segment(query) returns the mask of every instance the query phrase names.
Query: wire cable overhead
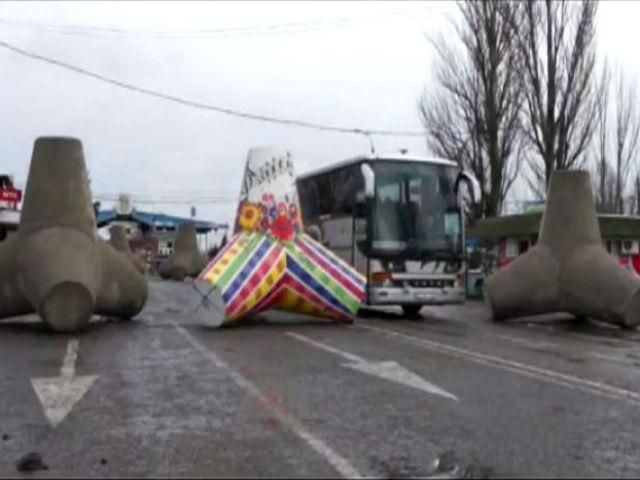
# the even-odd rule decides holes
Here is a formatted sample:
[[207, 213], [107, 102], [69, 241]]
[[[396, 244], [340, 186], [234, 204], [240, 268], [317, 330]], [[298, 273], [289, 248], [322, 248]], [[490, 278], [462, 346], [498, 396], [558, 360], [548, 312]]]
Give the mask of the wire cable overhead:
[[[113, 36], [165, 39], [214, 38], [236, 36], [247, 36], [271, 34], [284, 34], [314, 32], [351, 26], [356, 23], [380, 19], [387, 21], [391, 17], [414, 17], [416, 12], [411, 12], [400, 9], [393, 11], [362, 16], [345, 17], [306, 21], [295, 21], [262, 25], [251, 25], [228, 27], [212, 27], [188, 30], [138, 30], [119, 27], [107, 27], [72, 24], [60, 24], [36, 22], [16, 19], [0, 18], [0, 23], [8, 27], [29, 28], [49, 33], [88, 36]], [[430, 14], [441, 12], [441, 8], [429, 8]]]
[[0, 39], [0, 47], [25, 57], [59, 67], [66, 70], [88, 77], [131, 91], [183, 105], [203, 110], [211, 111], [235, 117], [275, 124], [294, 126], [311, 129], [341, 133], [369, 135], [417, 137], [425, 136], [423, 132], [411, 131], [401, 131], [378, 129], [355, 128], [323, 124], [301, 120], [280, 118], [272, 116], [246, 112], [238, 110], [191, 100], [138, 86], [91, 71], [84, 68], [24, 49]]

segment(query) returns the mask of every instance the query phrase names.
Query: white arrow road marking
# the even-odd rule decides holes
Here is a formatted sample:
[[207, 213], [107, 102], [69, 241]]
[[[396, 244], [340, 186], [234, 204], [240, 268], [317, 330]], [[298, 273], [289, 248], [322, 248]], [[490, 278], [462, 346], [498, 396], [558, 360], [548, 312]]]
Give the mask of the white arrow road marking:
[[394, 361], [390, 361], [370, 362], [363, 358], [328, 345], [311, 339], [302, 335], [291, 332], [285, 334], [291, 337], [320, 349], [324, 350], [349, 360], [349, 363], [342, 364], [342, 366], [348, 368], [414, 388], [421, 391], [432, 394], [459, 401], [458, 397], [427, 381]]
[[75, 376], [75, 367], [77, 360], [79, 344], [78, 339], [71, 339], [68, 344], [59, 377], [41, 378], [31, 379], [32, 385], [42, 406], [46, 417], [54, 428], [60, 424], [83, 397], [98, 377], [97, 375]]

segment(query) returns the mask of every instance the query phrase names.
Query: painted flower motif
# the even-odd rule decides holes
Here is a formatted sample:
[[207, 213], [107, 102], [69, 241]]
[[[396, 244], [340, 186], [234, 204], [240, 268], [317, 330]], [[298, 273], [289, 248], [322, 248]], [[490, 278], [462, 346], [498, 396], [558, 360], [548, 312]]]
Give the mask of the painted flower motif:
[[246, 202], [241, 205], [240, 209], [239, 222], [241, 228], [245, 230], [252, 231], [256, 230], [256, 229], [260, 223], [261, 217], [261, 209], [255, 204], [250, 202]]
[[278, 205], [278, 216], [286, 216], [287, 214], [287, 206], [284, 202], [280, 202]]
[[273, 236], [282, 241], [287, 241], [293, 238], [295, 232], [291, 221], [288, 217], [284, 215], [280, 215], [271, 223], [270, 227], [270, 231]]
[[261, 208], [261, 214], [260, 229], [266, 232], [268, 230], [269, 226], [269, 219], [268, 210], [266, 206], [262, 205]]
[[295, 228], [300, 227], [301, 221], [299, 214], [298, 209], [295, 203], [291, 203], [289, 206], [289, 216]]
[[274, 195], [269, 193], [264, 193], [262, 196], [262, 203], [268, 208], [269, 208], [275, 204]]

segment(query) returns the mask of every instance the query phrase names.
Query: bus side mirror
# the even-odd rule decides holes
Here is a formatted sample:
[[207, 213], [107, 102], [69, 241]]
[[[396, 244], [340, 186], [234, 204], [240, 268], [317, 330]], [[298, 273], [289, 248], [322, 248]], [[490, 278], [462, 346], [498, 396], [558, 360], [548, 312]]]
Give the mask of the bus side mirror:
[[375, 195], [375, 175], [372, 169], [369, 164], [363, 163], [361, 166], [361, 172], [363, 176], [364, 180], [364, 187], [365, 198], [369, 199], [373, 199]]
[[466, 182], [468, 190], [473, 204], [477, 204], [480, 200], [480, 186], [477, 180], [474, 175], [467, 171], [459, 171], [458, 177], [455, 183], [455, 191], [456, 195], [458, 194], [460, 182]]

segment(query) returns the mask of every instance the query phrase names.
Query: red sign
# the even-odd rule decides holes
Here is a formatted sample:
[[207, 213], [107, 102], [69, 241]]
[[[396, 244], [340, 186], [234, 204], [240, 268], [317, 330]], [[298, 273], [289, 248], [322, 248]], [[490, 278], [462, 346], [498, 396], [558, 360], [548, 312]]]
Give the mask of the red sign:
[[17, 203], [21, 201], [22, 191], [11, 188], [5, 189], [0, 189], [0, 201], [3, 202], [13, 203]]

